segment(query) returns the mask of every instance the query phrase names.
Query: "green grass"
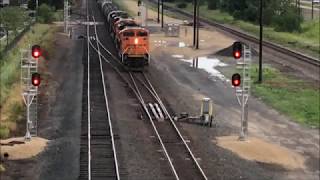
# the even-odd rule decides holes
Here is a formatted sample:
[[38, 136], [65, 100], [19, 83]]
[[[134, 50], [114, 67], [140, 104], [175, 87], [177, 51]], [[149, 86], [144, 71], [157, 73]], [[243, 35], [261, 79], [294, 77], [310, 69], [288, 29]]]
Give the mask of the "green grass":
[[0, 126], [0, 138], [8, 138], [9, 136], [9, 132], [10, 132], [9, 128], [4, 126]]
[[[319, 38], [320, 40], [319, 23], [318, 19], [313, 21], [307, 21], [302, 24], [302, 32], [300, 33], [296, 32], [292, 33], [284, 32], [277, 32], [271, 27], [264, 27], [264, 37], [265, 39], [282, 45], [293, 49], [301, 51], [315, 57], [319, 57], [319, 51], [320, 45]], [[206, 18], [220, 23], [233, 26], [233, 27], [249, 33], [257, 37], [258, 37], [259, 33], [259, 26], [251, 23], [239, 20], [235, 20], [232, 16], [227, 13], [223, 12], [219, 10], [208, 10], [206, 5], [202, 5], [200, 8], [200, 15]], [[187, 7], [184, 10], [188, 12], [193, 12], [193, 5], [189, 3]], [[176, 7], [176, 3], [166, 3], [167, 5]]]
[[[264, 82], [261, 84], [253, 84], [252, 92], [256, 96], [261, 98], [264, 102], [280, 112], [292, 118], [293, 120], [305, 125], [312, 126], [318, 128], [320, 127], [320, 110], [319, 112], [320, 104], [320, 94], [319, 87], [313, 87], [312, 85], [299, 80], [297, 80], [293, 77], [287, 77], [277, 70], [273, 68], [268, 67], [264, 69]], [[258, 74], [257, 71], [257, 67], [254, 67], [252, 71], [252, 79], [257, 79]]]

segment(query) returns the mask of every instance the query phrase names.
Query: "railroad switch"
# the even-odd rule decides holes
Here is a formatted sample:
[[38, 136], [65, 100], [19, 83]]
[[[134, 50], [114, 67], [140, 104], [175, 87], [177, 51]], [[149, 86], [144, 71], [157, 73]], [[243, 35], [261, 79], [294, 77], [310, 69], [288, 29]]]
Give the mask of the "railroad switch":
[[188, 116], [190, 115], [186, 112], [182, 112], [179, 117], [175, 117], [175, 120], [178, 121], [191, 123], [200, 124], [200, 125], [212, 127], [212, 123], [214, 119], [213, 110], [213, 104], [211, 99], [209, 98], [203, 98], [201, 104], [200, 116]]

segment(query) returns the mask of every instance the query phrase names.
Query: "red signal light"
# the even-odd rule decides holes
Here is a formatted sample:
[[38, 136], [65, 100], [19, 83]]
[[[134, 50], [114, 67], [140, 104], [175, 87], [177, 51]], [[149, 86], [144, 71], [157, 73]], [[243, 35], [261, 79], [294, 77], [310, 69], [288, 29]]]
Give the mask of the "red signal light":
[[235, 88], [236, 87], [240, 86], [241, 82], [241, 75], [237, 73], [235, 74], [233, 74], [232, 77], [232, 84]]
[[41, 55], [41, 49], [39, 45], [36, 45], [32, 46], [32, 56], [36, 59], [40, 57]]
[[234, 42], [233, 47], [233, 56], [236, 60], [237, 59], [241, 58], [242, 54], [242, 43], [240, 42]]
[[33, 73], [32, 76], [32, 85], [35, 86], [39, 86], [41, 82], [40, 74], [38, 73]]
[[234, 53], [234, 57], [237, 59], [239, 59], [241, 57], [241, 53], [237, 51], [237, 52]]

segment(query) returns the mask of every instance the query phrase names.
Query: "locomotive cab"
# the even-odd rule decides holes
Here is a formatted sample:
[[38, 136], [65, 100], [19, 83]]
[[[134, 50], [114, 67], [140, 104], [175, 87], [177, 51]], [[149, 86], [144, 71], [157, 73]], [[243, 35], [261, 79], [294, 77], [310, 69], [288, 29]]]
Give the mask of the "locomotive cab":
[[113, 33], [114, 31], [115, 36], [115, 40], [116, 44], [120, 42], [120, 39], [119, 32], [123, 30], [127, 27], [138, 27], [138, 24], [133, 20], [135, 19], [121, 19], [115, 23]]

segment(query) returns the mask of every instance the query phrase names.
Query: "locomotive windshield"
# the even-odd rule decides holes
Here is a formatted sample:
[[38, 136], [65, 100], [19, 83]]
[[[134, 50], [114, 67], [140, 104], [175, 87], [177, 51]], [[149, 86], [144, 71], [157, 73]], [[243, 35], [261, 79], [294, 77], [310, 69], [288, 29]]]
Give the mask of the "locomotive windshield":
[[138, 31], [137, 34], [137, 36], [142, 37], [148, 36], [148, 33], [144, 31]]
[[132, 31], [126, 31], [128, 32], [124, 32], [123, 35], [126, 37], [132, 37], [136, 34]]

